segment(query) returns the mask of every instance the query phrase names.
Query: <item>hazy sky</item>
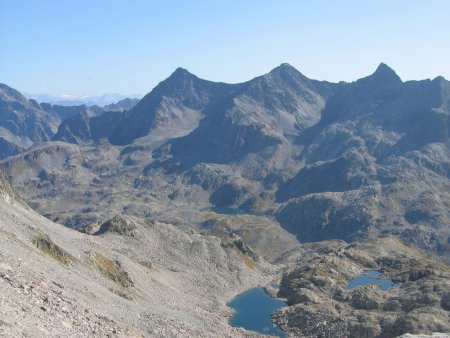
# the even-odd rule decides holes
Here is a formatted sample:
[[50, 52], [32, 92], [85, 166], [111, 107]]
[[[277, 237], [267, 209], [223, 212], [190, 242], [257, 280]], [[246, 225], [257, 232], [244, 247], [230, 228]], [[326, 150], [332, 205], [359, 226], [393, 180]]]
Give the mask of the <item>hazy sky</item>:
[[450, 0], [444, 0], [339, 0], [254, 0], [183, 0], [175, 1], [103, 0], [0, 0], [0, 81], [27, 93], [69, 94], [78, 95], [112, 92], [127, 94], [136, 93], [145, 94], [180, 66], [203, 78], [226, 82], [240, 82], [265, 73], [283, 62], [289, 62], [308, 77], [333, 81], [351, 81], [372, 73], [380, 62], [385, 62], [393, 68], [403, 80], [432, 78], [440, 74], [450, 80]]

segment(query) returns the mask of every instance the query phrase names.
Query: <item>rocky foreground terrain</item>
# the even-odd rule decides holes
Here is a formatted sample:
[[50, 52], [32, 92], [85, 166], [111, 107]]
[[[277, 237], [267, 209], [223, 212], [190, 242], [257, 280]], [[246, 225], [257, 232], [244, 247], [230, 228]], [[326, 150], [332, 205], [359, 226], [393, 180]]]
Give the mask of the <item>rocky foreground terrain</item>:
[[204, 236], [186, 227], [157, 222], [143, 222], [133, 218], [116, 217], [106, 223], [93, 235], [80, 233], [45, 219], [22, 202], [9, 186], [3, 175], [0, 176], [0, 335], [6, 337], [30, 336], [105, 337], [214, 337], [257, 337], [258, 335], [228, 326], [228, 321], [231, 311], [226, 305], [235, 295], [255, 285], [267, 283], [273, 278], [275, 270], [262, 260], [255, 262], [253, 257], [246, 255], [237, 238]]

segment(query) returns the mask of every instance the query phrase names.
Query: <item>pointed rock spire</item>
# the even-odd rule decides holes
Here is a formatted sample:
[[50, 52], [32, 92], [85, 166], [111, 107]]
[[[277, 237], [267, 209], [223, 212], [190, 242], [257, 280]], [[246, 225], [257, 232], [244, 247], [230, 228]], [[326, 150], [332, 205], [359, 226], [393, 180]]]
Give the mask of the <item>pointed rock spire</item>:
[[197, 77], [191, 73], [186, 69], [181, 67], [178, 67], [169, 77], [169, 79], [179, 79], [184, 78]]
[[402, 82], [400, 78], [395, 72], [394, 70], [384, 63], [380, 63], [376, 70], [371, 76], [373, 78], [379, 81], [388, 82]]

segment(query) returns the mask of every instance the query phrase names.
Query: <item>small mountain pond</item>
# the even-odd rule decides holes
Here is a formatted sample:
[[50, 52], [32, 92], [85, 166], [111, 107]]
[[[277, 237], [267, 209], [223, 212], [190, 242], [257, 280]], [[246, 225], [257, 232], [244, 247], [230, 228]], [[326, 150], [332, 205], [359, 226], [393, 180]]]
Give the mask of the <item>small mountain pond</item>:
[[347, 289], [351, 290], [359, 286], [364, 285], [374, 284], [379, 286], [382, 291], [387, 291], [392, 288], [399, 286], [392, 281], [385, 279], [380, 279], [381, 273], [375, 270], [369, 270], [362, 275], [355, 278], [349, 281], [347, 285]]
[[255, 331], [264, 334], [269, 334], [281, 337], [286, 337], [286, 334], [279, 328], [273, 325], [271, 318], [271, 315], [279, 309], [287, 306], [286, 303], [280, 300], [272, 298], [261, 288], [253, 288], [235, 297], [228, 305], [236, 311], [230, 321], [230, 325], [234, 327], [241, 327], [251, 331]]

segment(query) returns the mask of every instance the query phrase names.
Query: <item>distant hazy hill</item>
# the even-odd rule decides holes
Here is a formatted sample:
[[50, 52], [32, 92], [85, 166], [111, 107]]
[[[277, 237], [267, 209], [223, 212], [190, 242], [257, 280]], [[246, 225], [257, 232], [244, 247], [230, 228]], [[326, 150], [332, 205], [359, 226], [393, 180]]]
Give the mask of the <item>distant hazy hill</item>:
[[103, 109], [107, 111], [120, 111], [129, 110], [135, 106], [140, 100], [137, 98], [126, 98], [114, 103], [113, 103], [103, 106]]
[[95, 96], [84, 96], [62, 95], [58, 96], [45, 94], [28, 94], [28, 93], [24, 95], [28, 98], [36, 100], [38, 102], [44, 102], [56, 105], [67, 106], [71, 106], [84, 105], [91, 106], [96, 105], [100, 107], [107, 105], [114, 104], [120, 101], [128, 99], [139, 99], [142, 97], [136, 94], [127, 96], [125, 95], [112, 93]]

